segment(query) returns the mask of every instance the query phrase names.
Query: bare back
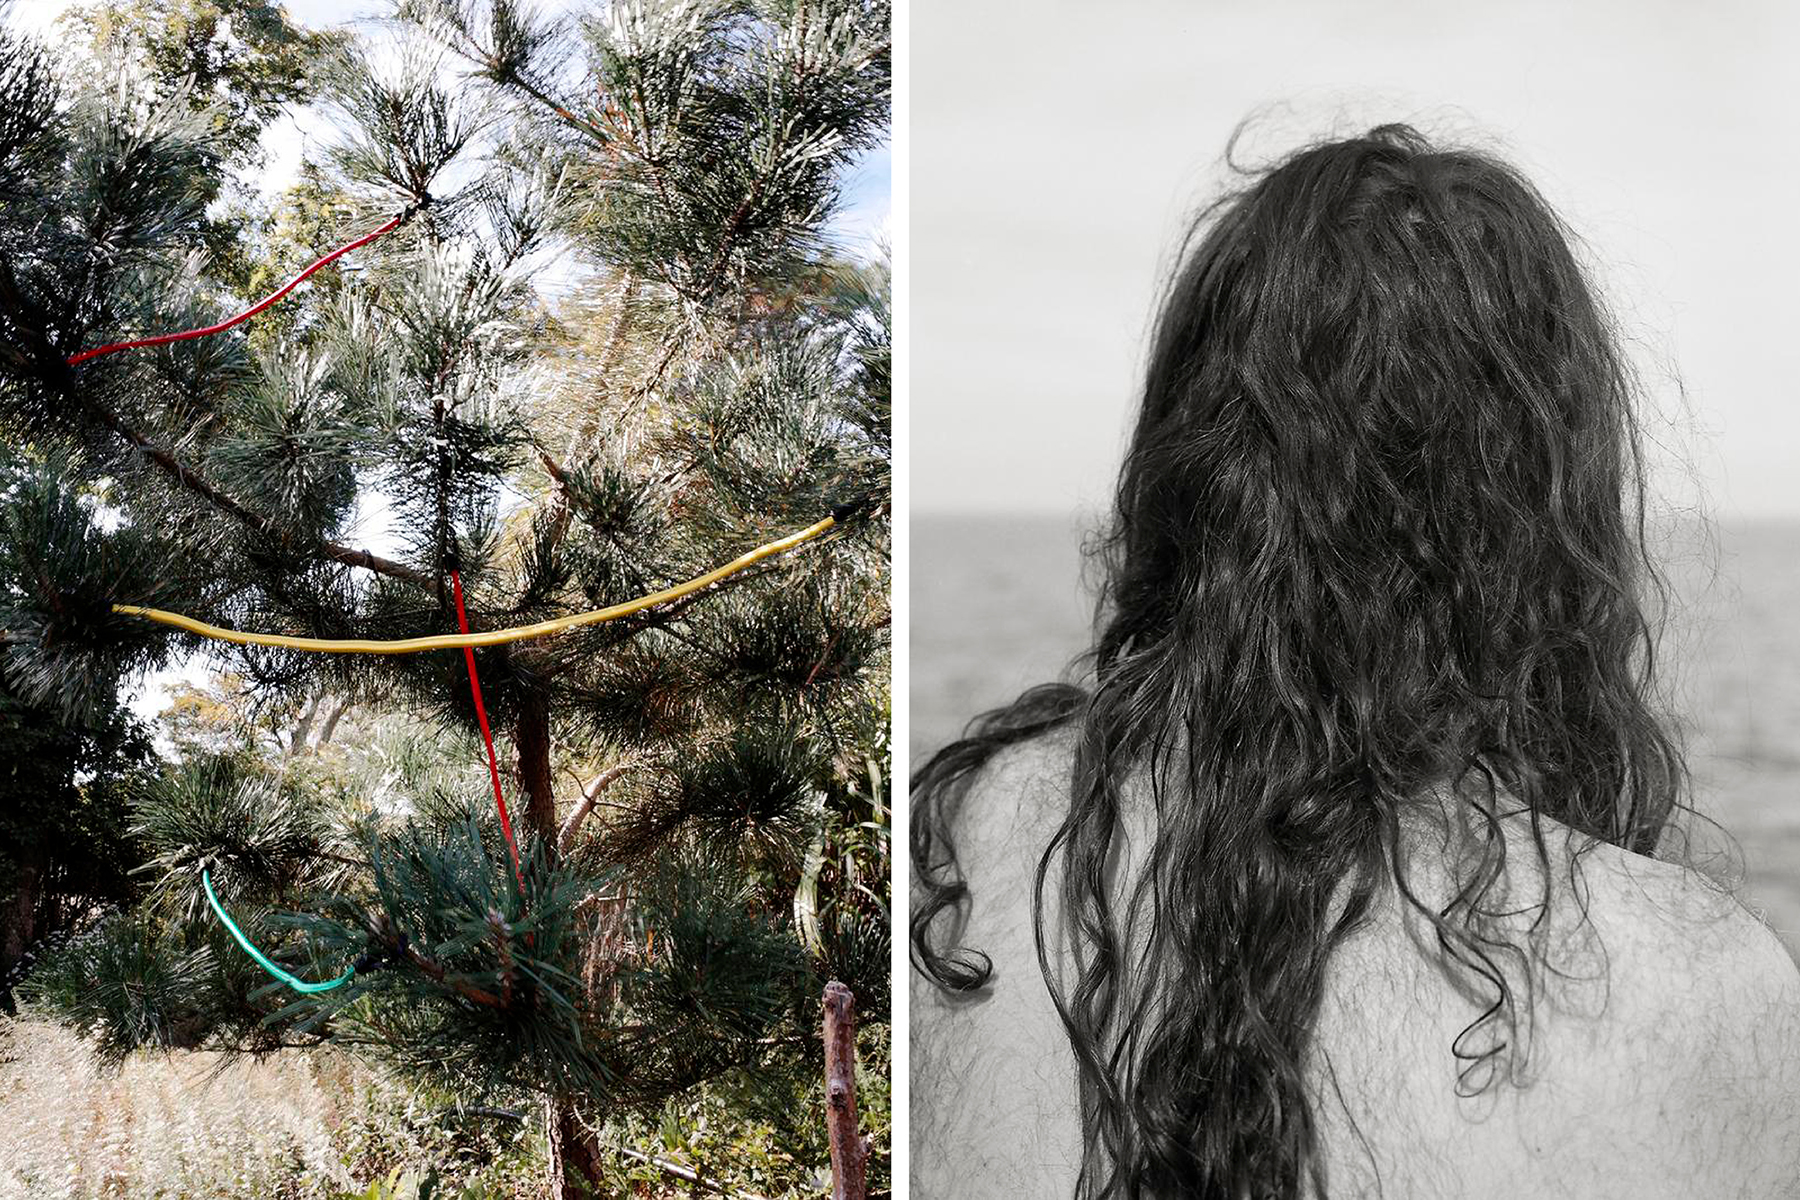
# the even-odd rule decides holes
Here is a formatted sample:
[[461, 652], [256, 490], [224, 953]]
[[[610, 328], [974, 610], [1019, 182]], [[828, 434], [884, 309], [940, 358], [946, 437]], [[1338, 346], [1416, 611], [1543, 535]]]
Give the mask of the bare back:
[[[1332, 1197], [1613, 1197], [1800, 1197], [1800, 973], [1772, 933], [1728, 896], [1686, 870], [1601, 845], [1583, 852], [1573, 875], [1560, 838], [1551, 837], [1552, 873], [1582, 888], [1586, 906], [1563, 904], [1549, 961], [1561, 972], [1539, 977], [1521, 1075], [1460, 1096], [1452, 1043], [1484, 1005], [1452, 983], [1419, 919], [1398, 902], [1382, 906], [1332, 961], [1309, 1064]], [[963, 943], [989, 953], [996, 967], [991, 992], [971, 1001], [949, 998], [915, 973], [912, 984], [912, 1195], [918, 1198], [1072, 1195], [1082, 1140], [1072, 1054], [1038, 969], [1031, 913], [1031, 877], [1066, 804], [1067, 752], [1046, 742], [1005, 753], [975, 781], [960, 818], [956, 848], [974, 899]], [[1432, 884], [1428, 847], [1414, 876]]]

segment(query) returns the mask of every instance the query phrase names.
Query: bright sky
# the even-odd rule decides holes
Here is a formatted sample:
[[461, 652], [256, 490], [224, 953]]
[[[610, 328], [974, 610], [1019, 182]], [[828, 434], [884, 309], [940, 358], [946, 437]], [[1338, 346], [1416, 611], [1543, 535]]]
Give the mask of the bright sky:
[[[911, 13], [911, 494], [914, 511], [1066, 511], [1103, 503], [1138, 382], [1150, 309], [1168, 254], [1188, 215], [1221, 176], [1213, 169], [1236, 122], [1260, 108], [1269, 110], [1248, 151], [1272, 156], [1312, 137], [1400, 117], [1432, 131], [1471, 134], [1521, 165], [1594, 247], [1603, 284], [1631, 330], [1666, 409], [1680, 409], [1667, 367], [1678, 367], [1690, 411], [1654, 431], [1697, 471], [1715, 516], [1800, 515], [1800, 360], [1800, 103], [1792, 83], [1800, 52], [1800, 7], [1777, 0], [1428, 3], [1422, 0], [1045, 3], [1031, 7], [917, 2]], [[1664, 467], [1655, 482], [1679, 501], [1694, 492], [1682, 470]]]

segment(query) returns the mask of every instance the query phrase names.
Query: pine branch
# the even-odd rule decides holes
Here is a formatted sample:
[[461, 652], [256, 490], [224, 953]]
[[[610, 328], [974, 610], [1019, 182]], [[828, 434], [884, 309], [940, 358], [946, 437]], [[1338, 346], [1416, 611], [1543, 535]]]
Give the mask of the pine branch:
[[606, 128], [584, 118], [578, 117], [567, 108], [530, 81], [521, 71], [503, 71], [503, 65], [496, 60], [483, 58], [472, 60], [487, 66], [491, 72], [503, 72], [503, 77], [498, 81], [504, 86], [512, 86], [553, 113], [566, 124], [591, 137], [602, 147], [609, 145], [613, 136]]
[[[610, 376], [617, 368], [627, 346], [632, 308], [641, 286], [639, 278], [635, 272], [626, 271], [619, 289], [618, 310], [603, 347], [598, 367], [598, 378], [602, 388], [607, 385]], [[585, 444], [589, 442], [597, 430], [600, 413], [597, 406], [587, 413], [571, 437], [565, 455], [566, 459], [574, 460]], [[558, 481], [562, 483], [564, 477], [553, 472]]]
[[404, 946], [404, 952], [408, 960], [430, 978], [437, 982], [446, 984], [471, 1001], [488, 1007], [499, 1008], [506, 1007], [505, 1003], [492, 993], [472, 985], [463, 980], [452, 978], [444, 966], [420, 952], [415, 946], [408, 943]]
[[636, 390], [635, 399], [641, 400], [648, 396], [662, 381], [674, 359], [680, 346], [679, 340], [671, 337], [663, 354], [659, 359], [657, 365]]
[[594, 138], [600, 146], [608, 145], [612, 135], [603, 127], [573, 114], [568, 108], [530, 80], [525, 71], [509, 63], [479, 43], [460, 21], [450, 21], [445, 23], [456, 36], [438, 36], [436, 40], [465, 61], [479, 68], [491, 82], [502, 87], [513, 87], [554, 114], [568, 125]]
[[[635, 273], [626, 272], [621, 286], [617, 312], [605, 343], [599, 365], [599, 382], [604, 387], [625, 352], [632, 304], [641, 285]], [[553, 529], [547, 544], [552, 551], [560, 546], [567, 532], [572, 514], [572, 499], [569, 492], [567, 471], [533, 440], [546, 471], [557, 486], [552, 512]], [[600, 409], [595, 405], [582, 419], [569, 441], [564, 458], [571, 460], [591, 441], [598, 428]], [[590, 453], [581, 461], [589, 461], [593, 457]]]
[[[0, 302], [28, 346], [13, 349], [13, 355], [44, 383], [92, 415], [101, 425], [141, 452], [184, 488], [259, 534], [274, 540], [285, 540], [272, 522], [223, 490], [92, 395], [91, 390], [79, 387], [73, 370], [37, 326], [24, 320], [27, 308], [9, 263], [0, 257]], [[367, 569], [426, 589], [436, 586], [431, 576], [368, 551], [322, 539], [315, 550], [320, 557], [349, 566]]]
[[626, 763], [617, 765], [598, 775], [583, 788], [581, 802], [565, 821], [558, 832], [557, 843], [562, 853], [567, 854], [582, 823], [597, 804], [603, 791], [620, 777], [634, 764]]
[[[118, 414], [85, 394], [76, 393], [77, 400], [107, 428], [142, 452], [182, 486], [258, 533], [272, 539], [281, 539], [282, 535], [269, 519], [247, 507], [128, 423]], [[321, 540], [314, 549], [319, 557], [353, 567], [359, 567], [429, 590], [438, 586], [430, 575], [366, 550], [346, 546], [330, 540]]]
[[[723, 281], [731, 252], [747, 218], [760, 197], [769, 177], [769, 173], [759, 173], [754, 179], [743, 200], [728, 218], [720, 240], [718, 251], [708, 273], [707, 281], [702, 290], [702, 296], [709, 295], [716, 290]], [[777, 151], [772, 157], [778, 159], [780, 142]]]

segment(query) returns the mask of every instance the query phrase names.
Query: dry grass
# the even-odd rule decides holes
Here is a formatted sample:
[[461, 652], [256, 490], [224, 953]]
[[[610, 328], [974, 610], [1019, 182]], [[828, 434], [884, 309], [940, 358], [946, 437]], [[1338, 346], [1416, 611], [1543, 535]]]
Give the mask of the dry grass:
[[102, 1069], [70, 1031], [40, 1022], [4, 1022], [0, 1032], [0, 1197], [73, 1198], [240, 1196], [321, 1197], [339, 1194], [355, 1185], [333, 1142], [338, 1116], [306, 1056], [285, 1055], [262, 1062], [221, 1062], [216, 1055], [194, 1053], [158, 1058], [135, 1056], [115, 1074]]
[[444, 1123], [442, 1110], [366, 1066], [332, 1050], [286, 1051], [262, 1061], [191, 1052], [133, 1056], [116, 1072], [101, 1067], [72, 1032], [44, 1021], [0, 1021], [0, 1200], [162, 1200], [166, 1198], [256, 1197], [260, 1200], [329, 1200], [364, 1193], [370, 1182], [398, 1169], [418, 1176], [435, 1166], [449, 1185], [476, 1184], [469, 1194], [509, 1199], [534, 1193], [541, 1150], [529, 1128], [505, 1124], [452, 1129]]
[[[192, 1200], [250, 1196], [262, 1200], [346, 1200], [366, 1196], [371, 1182], [403, 1174], [410, 1182], [384, 1195], [410, 1200], [417, 1182], [433, 1169], [441, 1176], [437, 1195], [488, 1200], [541, 1200], [544, 1149], [537, 1121], [449, 1120], [442, 1101], [423, 1097], [370, 1066], [335, 1050], [285, 1051], [262, 1061], [193, 1052], [133, 1055], [117, 1072], [102, 1068], [75, 1034], [49, 1022], [0, 1020], [0, 1200]], [[642, 1159], [643, 1152], [697, 1166], [735, 1192], [774, 1197], [817, 1197], [828, 1184], [822, 1147], [792, 1145], [765, 1123], [737, 1112], [727, 1098], [712, 1096], [662, 1115], [629, 1119], [608, 1138], [633, 1148], [609, 1157], [605, 1193], [659, 1200], [705, 1194]], [[863, 1047], [865, 1120], [873, 1122], [885, 1151], [887, 1062], [882, 1031]], [[824, 1103], [821, 1094], [795, 1100], [809, 1112]]]

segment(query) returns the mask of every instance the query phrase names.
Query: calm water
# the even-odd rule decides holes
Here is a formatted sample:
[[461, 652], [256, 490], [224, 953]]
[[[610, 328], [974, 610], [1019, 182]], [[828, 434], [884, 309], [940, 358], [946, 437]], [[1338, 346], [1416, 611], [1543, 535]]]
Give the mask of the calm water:
[[[1794, 951], [1800, 952], [1800, 522], [1744, 525], [1717, 530], [1714, 548], [1700, 551], [1691, 536], [1670, 553], [1668, 569], [1679, 595], [1667, 660], [1686, 733], [1699, 807], [1739, 840], [1744, 859], [1746, 902], [1764, 911]], [[1055, 678], [1086, 642], [1089, 600], [1079, 584], [1081, 529], [1071, 520], [1036, 517], [916, 518], [912, 525], [911, 722], [914, 760], [952, 738], [968, 717], [1008, 700], [1026, 686]]]

